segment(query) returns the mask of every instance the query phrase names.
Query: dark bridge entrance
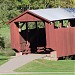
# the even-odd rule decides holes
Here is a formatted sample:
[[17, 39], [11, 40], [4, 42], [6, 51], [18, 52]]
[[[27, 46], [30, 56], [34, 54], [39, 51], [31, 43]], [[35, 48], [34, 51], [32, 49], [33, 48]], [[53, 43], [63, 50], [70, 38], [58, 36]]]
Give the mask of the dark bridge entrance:
[[[20, 35], [21, 39], [20, 37], [21, 43], [21, 48], [23, 52], [25, 52], [30, 51], [31, 53], [35, 53], [39, 52], [44, 51], [44, 49], [46, 46], [46, 39], [45, 26], [43, 22], [34, 22], [36, 23], [32, 22], [27, 22], [29, 23], [24, 23], [24, 25], [20, 23], [19, 26], [21, 29], [20, 33], [19, 31]], [[20, 25], [21, 25], [21, 26], [20, 27]], [[22, 31], [22, 29], [23, 29], [23, 30]], [[26, 51], [26, 50], [27, 50], [28, 51]]]
[[46, 41], [45, 28], [37, 28], [39, 29], [34, 29], [30, 30], [29, 35], [29, 40], [30, 44], [31, 52], [37, 52], [37, 47], [45, 47], [46, 45]]

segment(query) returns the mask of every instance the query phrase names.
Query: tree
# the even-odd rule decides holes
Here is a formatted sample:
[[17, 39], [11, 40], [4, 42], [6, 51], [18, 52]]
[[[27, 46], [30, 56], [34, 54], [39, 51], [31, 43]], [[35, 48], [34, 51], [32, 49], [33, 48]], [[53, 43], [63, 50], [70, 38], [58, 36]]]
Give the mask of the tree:
[[75, 0], [72, 0], [73, 6], [71, 7], [75, 8]]
[[23, 12], [28, 9], [29, 9], [29, 0], [16, 0], [17, 6], [17, 8], [21, 10]]
[[17, 8], [17, 4], [14, 2], [17, 0], [0, 0], [0, 25], [4, 25], [7, 21], [16, 16], [20, 13], [18, 9]]
[[72, 8], [73, 2], [72, 4], [72, 0], [63, 0], [65, 1], [62, 0], [61, 3], [61, 7], [68, 8]]
[[[71, 0], [50, 0], [48, 1], [50, 6], [53, 7], [59, 7], [68, 8], [72, 8], [73, 6], [73, 1]], [[47, 1], [48, 0], [46, 0], [46, 1]]]

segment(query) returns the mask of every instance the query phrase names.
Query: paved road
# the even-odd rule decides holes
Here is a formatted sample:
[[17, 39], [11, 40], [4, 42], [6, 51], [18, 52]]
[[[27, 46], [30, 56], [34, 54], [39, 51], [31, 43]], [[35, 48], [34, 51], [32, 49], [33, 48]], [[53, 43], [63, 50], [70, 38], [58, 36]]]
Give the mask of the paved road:
[[0, 73], [13, 73], [13, 69], [14, 70], [20, 67], [25, 64], [26, 64], [31, 61], [36, 59], [41, 58], [47, 55], [43, 54], [27, 54], [29, 55], [24, 55], [15, 57], [11, 59], [7, 62], [4, 64], [0, 66]]

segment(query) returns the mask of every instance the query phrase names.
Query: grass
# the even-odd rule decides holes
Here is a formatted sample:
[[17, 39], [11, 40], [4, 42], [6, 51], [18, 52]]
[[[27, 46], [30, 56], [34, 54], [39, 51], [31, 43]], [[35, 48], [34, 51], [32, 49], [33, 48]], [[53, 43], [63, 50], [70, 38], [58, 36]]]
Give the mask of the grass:
[[46, 73], [48, 74], [45, 73], [41, 74], [37, 73], [39, 74], [0, 74], [1, 75], [75, 75], [74, 73], [63, 73], [59, 74], [61, 73], [55, 73], [57, 74], [53, 73], [48, 73], [50, 74]]
[[8, 56], [0, 56], [0, 65], [5, 64], [3, 63], [7, 62], [10, 57]]
[[20, 72], [74, 72], [75, 70], [75, 61], [71, 60], [67, 60], [53, 61], [41, 59], [36, 59], [38, 60], [35, 60], [25, 65], [24, 65], [21, 67], [15, 70], [15, 71]]

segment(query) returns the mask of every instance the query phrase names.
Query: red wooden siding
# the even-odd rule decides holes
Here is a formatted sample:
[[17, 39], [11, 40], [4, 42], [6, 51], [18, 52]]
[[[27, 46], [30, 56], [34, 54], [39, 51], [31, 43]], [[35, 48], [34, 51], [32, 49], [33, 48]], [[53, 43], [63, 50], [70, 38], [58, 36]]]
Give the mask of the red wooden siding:
[[54, 48], [55, 46], [55, 36], [54, 38], [55, 35], [54, 30], [54, 26], [52, 25], [49, 24], [51, 23], [47, 23], [45, 24], [46, 34], [46, 48]]
[[12, 48], [17, 50], [20, 51], [20, 39], [19, 36], [20, 38], [18, 28], [15, 24], [15, 23], [12, 22], [10, 25], [11, 38], [11, 44]]
[[50, 41], [49, 30], [50, 23], [46, 23], [45, 21], [45, 25], [46, 37], [46, 48], [49, 48], [50, 46]]
[[64, 56], [73, 55], [75, 54], [75, 27], [65, 28], [54, 29], [53, 26], [54, 25], [48, 25], [46, 33], [47, 46], [48, 48], [52, 48], [52, 49], [57, 51], [57, 56], [60, 57]]
[[35, 21], [39, 21], [41, 20], [37, 18], [37, 17], [27, 13], [26, 14], [15, 20], [15, 22], [22, 22], [25, 21], [23, 22]]
[[72, 50], [71, 53], [74, 54], [75, 54], [75, 26], [74, 28], [70, 28], [70, 38], [71, 50]]

